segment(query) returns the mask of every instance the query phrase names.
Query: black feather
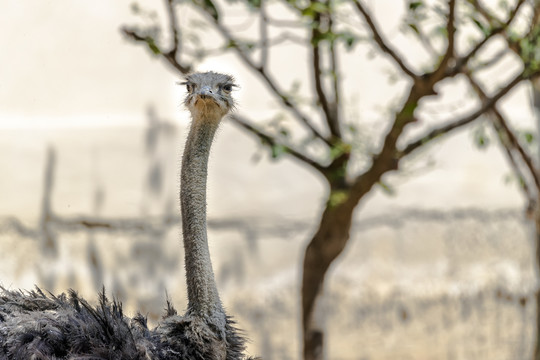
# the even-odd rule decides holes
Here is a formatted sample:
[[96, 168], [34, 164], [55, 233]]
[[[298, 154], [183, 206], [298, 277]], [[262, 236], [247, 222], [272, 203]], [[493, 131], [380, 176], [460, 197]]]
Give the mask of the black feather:
[[28, 292], [6, 290], [0, 287], [0, 360], [22, 360], [33, 359], [38, 360], [59, 359], [82, 360], [147, 360], [151, 359], [162, 360], [176, 359], [202, 360], [223, 359], [223, 350], [226, 349], [226, 360], [244, 359], [245, 339], [242, 333], [236, 329], [234, 321], [229, 317], [227, 321], [225, 342], [210, 325], [200, 318], [188, 316], [178, 316], [174, 308], [168, 299], [163, 320], [154, 330], [148, 329], [146, 318], [140, 314], [131, 319], [124, 315], [121, 303], [115, 299], [111, 301], [106, 297], [104, 289], [98, 296], [99, 302], [97, 306], [93, 307], [73, 290], [59, 296], [47, 295], [39, 288]]

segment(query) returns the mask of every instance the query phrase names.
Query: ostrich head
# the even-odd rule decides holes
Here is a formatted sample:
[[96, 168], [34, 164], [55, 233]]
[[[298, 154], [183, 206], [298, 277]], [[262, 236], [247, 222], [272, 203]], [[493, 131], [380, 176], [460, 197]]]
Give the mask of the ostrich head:
[[191, 113], [194, 120], [211, 120], [218, 121], [230, 111], [234, 108], [234, 101], [230, 94], [234, 86], [235, 88], [234, 80], [231, 76], [212, 72], [196, 73], [187, 76], [186, 81], [180, 84], [186, 85], [188, 94], [184, 103]]

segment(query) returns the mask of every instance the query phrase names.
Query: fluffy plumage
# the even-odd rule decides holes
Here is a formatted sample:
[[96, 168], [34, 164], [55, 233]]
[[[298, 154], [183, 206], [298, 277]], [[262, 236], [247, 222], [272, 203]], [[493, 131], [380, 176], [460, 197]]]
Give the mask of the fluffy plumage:
[[125, 317], [121, 303], [114, 300], [110, 302], [102, 291], [99, 296], [99, 304], [94, 308], [73, 291], [59, 296], [48, 295], [39, 289], [27, 292], [11, 291], [2, 288], [0, 294], [0, 360], [47, 360], [51, 359], [90, 360], [106, 359], [111, 360], [168, 360], [177, 359], [216, 360], [221, 359], [220, 352], [215, 352], [215, 347], [226, 346], [226, 360], [244, 359], [243, 355], [245, 339], [235, 327], [234, 321], [227, 317], [226, 337], [224, 342], [212, 326], [199, 317], [187, 315], [180, 317], [168, 301], [163, 318], [159, 325], [153, 330], [148, 328], [146, 318], [139, 314], [132, 318]]

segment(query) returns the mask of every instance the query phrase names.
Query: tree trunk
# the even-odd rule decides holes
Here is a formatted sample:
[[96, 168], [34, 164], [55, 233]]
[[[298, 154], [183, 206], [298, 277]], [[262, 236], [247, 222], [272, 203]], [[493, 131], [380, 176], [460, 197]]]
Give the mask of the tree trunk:
[[353, 212], [355, 207], [348, 202], [342, 201], [339, 205], [332, 202], [332, 193], [323, 213], [318, 230], [306, 248], [303, 266], [302, 293], [302, 303], [303, 349], [304, 360], [320, 360], [324, 358], [323, 346], [324, 340], [323, 322], [316, 316], [321, 313], [320, 308], [322, 299], [324, 278], [327, 271], [332, 262], [339, 256], [344, 249], [349, 239], [349, 233], [352, 221]]

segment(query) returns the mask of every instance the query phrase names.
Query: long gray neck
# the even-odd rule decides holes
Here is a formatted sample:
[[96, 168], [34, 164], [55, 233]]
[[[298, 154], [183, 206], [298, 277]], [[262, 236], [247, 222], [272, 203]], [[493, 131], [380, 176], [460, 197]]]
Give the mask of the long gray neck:
[[208, 158], [214, 135], [221, 119], [213, 119], [193, 118], [186, 144], [183, 157], [181, 173], [181, 189], [180, 194], [183, 230], [183, 238], [185, 253], [185, 262], [188, 292], [188, 312], [198, 316], [212, 318], [220, 322], [224, 321], [225, 317], [215, 282], [207, 240], [206, 207], [206, 190]]

